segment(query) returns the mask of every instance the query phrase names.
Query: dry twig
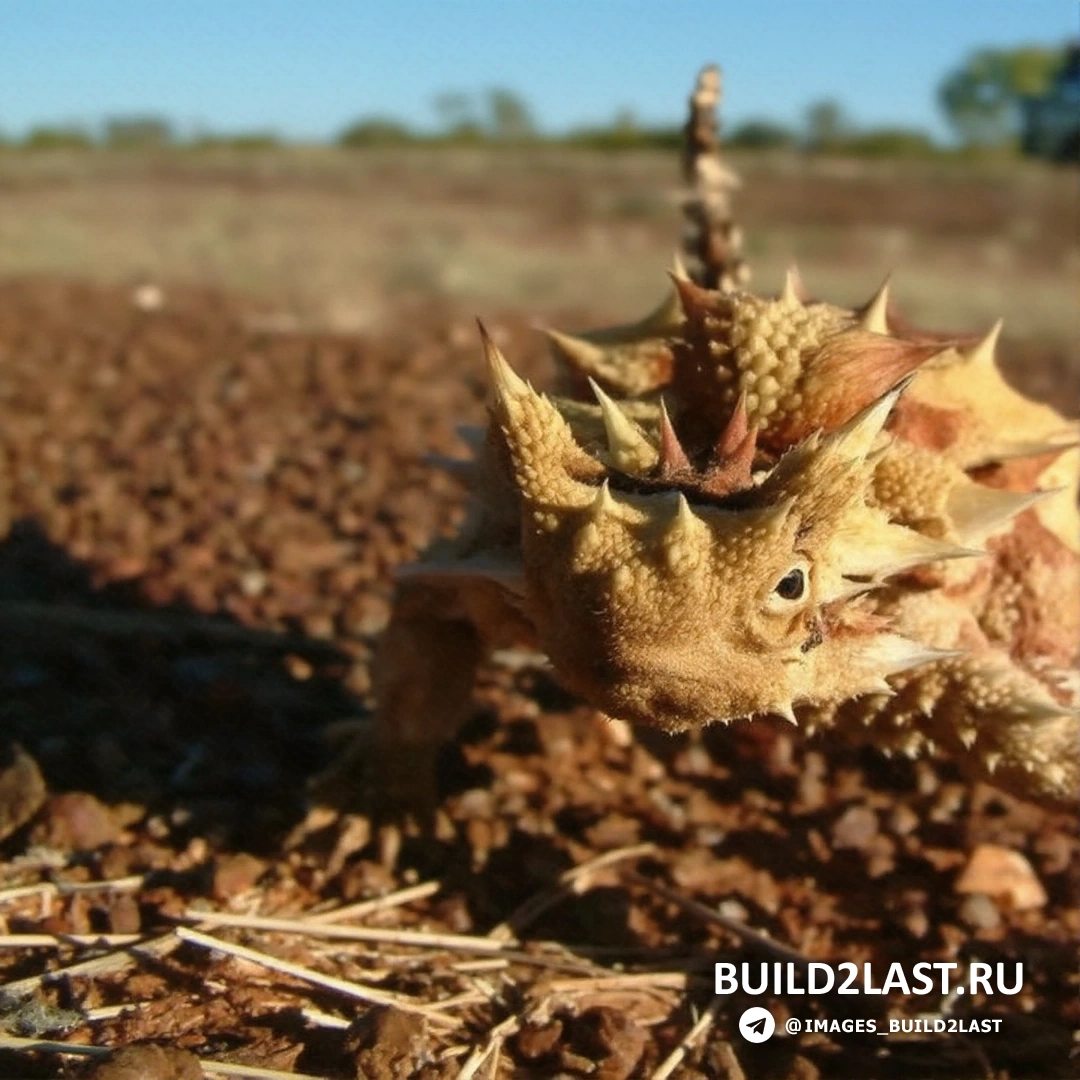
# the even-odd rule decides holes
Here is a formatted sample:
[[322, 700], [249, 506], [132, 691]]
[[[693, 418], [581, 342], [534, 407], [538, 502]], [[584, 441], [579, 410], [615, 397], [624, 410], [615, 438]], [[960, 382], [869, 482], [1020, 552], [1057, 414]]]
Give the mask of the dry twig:
[[689, 1051], [713, 1024], [720, 1007], [724, 1000], [721, 996], [715, 996], [694, 1025], [690, 1028], [677, 1045], [652, 1074], [650, 1080], [667, 1080], [682, 1062]]
[[145, 940], [144, 935], [134, 934], [43, 934], [26, 933], [22, 934], [0, 934], [0, 948], [18, 948], [111, 947], [132, 945]]
[[188, 909], [186, 916], [192, 920], [208, 926], [220, 926], [306, 935], [340, 940], [363, 941], [482, 953], [500, 952], [519, 943], [515, 941], [497, 941], [488, 937], [388, 928], [341, 926], [312, 920], [284, 919]]
[[517, 1031], [521, 1022], [520, 1017], [515, 1015], [509, 1017], [491, 1029], [484, 1044], [475, 1047], [463, 1065], [458, 1075], [458, 1080], [471, 1080], [490, 1057], [501, 1052], [502, 1044], [507, 1036]]
[[305, 922], [315, 924], [334, 923], [350, 919], [358, 919], [377, 912], [404, 905], [420, 899], [425, 899], [438, 892], [442, 885], [440, 881], [426, 881], [371, 899], [304, 917]]
[[805, 966], [810, 961], [799, 952], [736, 920], [723, 915], [706, 905], [688, 898], [660, 883], [636, 874], [629, 874], [627, 879], [648, 889], [664, 899], [677, 905], [684, 911], [706, 922], [721, 926], [752, 947], [766, 953], [772, 958]]
[[491, 930], [487, 937], [508, 941], [520, 935], [521, 931], [548, 910], [567, 897], [580, 894], [588, 889], [591, 876], [601, 870], [626, 860], [640, 857], [657, 851], [655, 844], [646, 842], [608, 851], [566, 871], [560, 876], [555, 886], [531, 897], [520, 906], [506, 919]]
[[380, 990], [363, 984], [326, 975], [306, 967], [283, 960], [262, 952], [184, 927], [179, 927], [176, 931], [177, 937], [186, 942], [241, 958], [297, 978], [372, 1004], [390, 1006], [409, 1012], [418, 1014], [439, 1023], [457, 1023], [430, 1006], [420, 1003], [405, 995]]
[[45, 983], [78, 976], [94, 976], [123, 970], [141, 959], [159, 958], [178, 948], [179, 940], [174, 933], [169, 934], [122, 948], [105, 955], [1, 985], [0, 989], [13, 996], [19, 997], [33, 992]]

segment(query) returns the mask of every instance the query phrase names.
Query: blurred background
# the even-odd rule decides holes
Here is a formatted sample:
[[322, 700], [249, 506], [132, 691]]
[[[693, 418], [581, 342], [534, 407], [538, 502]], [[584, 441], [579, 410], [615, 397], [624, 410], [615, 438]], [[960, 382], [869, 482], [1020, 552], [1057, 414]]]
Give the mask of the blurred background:
[[678, 149], [686, 99], [700, 65], [716, 60], [724, 72], [723, 139], [744, 186], [736, 204], [758, 290], [774, 290], [787, 263], [796, 258], [812, 293], [841, 302], [859, 301], [892, 269], [898, 299], [913, 319], [947, 329], [977, 330], [1002, 313], [1010, 335], [1074, 350], [1080, 328], [1074, 291], [1078, 267], [1076, 163], [1080, 154], [1080, 86], [1076, 6], [1065, 0], [899, 4], [685, 2], [661, 15], [652, 3], [413, 2], [405, 7], [328, 2], [304, 6], [273, 0], [160, 4], [5, 0], [0, 48], [0, 275], [60, 274], [105, 281], [197, 282], [260, 297], [277, 323], [355, 330], [393, 329], [404, 296], [444, 301], [469, 314], [511, 308], [545, 320], [630, 317], [655, 300], [678, 235]]

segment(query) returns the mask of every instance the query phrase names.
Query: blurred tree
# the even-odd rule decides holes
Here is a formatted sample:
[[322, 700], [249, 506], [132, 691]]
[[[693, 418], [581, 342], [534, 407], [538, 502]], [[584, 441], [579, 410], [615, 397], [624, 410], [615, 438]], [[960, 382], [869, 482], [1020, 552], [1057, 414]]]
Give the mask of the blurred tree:
[[640, 125], [638, 118], [632, 109], [626, 107], [617, 111], [612, 121], [605, 125], [591, 125], [575, 128], [565, 138], [566, 143], [572, 145], [604, 150], [625, 150], [649, 146], [651, 133]]
[[521, 142], [535, 137], [537, 130], [530, 108], [518, 94], [505, 88], [492, 88], [487, 93], [488, 132], [493, 139], [504, 142]]
[[163, 117], [144, 116], [118, 117], [107, 119], [104, 124], [104, 144], [113, 149], [159, 149], [171, 145], [174, 141], [174, 134], [170, 122]]
[[628, 142], [634, 142], [640, 139], [642, 135], [642, 126], [637, 115], [632, 107], [626, 106], [617, 110], [610, 127], [613, 135]]
[[851, 126], [841, 105], [835, 100], [827, 99], [813, 103], [807, 110], [805, 118], [805, 142], [808, 149], [814, 152], [836, 150], [851, 131]]
[[392, 118], [384, 117], [370, 117], [356, 121], [341, 132], [336, 139], [337, 144], [344, 147], [359, 148], [378, 146], [403, 145], [415, 140], [415, 136], [405, 124]]
[[729, 147], [759, 150], [789, 148], [794, 146], [797, 141], [796, 133], [782, 124], [765, 119], [751, 119], [735, 127], [723, 140]]
[[1018, 136], [1023, 99], [1045, 94], [1065, 61], [1065, 47], [1051, 48], [1029, 46], [1010, 50], [985, 49], [973, 54], [959, 67], [947, 75], [938, 88], [938, 100], [949, 122], [963, 143], [969, 146], [991, 146], [1007, 144]]
[[76, 125], [41, 125], [31, 129], [22, 141], [24, 147], [35, 150], [68, 149], [85, 149], [93, 146], [93, 139], [85, 129]]
[[472, 96], [462, 91], [447, 91], [435, 96], [432, 105], [437, 117], [441, 134], [455, 141], [463, 140], [468, 141], [479, 139], [482, 133], [482, 125], [478, 116], [475, 102]]

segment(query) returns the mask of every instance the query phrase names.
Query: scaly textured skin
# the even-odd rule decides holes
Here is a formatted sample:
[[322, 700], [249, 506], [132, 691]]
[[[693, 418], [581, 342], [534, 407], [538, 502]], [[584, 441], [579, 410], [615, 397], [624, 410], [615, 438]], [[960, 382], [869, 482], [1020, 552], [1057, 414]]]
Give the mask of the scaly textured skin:
[[[970, 774], [1042, 802], [1071, 804], [1080, 795], [1080, 690], [1074, 673], [1080, 634], [1076, 429], [1050, 408], [1028, 401], [1003, 381], [993, 357], [999, 326], [981, 341], [948, 339], [902, 328], [888, 308], [887, 286], [855, 312], [808, 299], [793, 273], [777, 298], [701, 289], [675, 270], [675, 292], [655, 313], [633, 326], [576, 338], [551, 335], [571, 387], [592, 379], [596, 404], [546, 397], [519, 379], [487, 337], [483, 342], [491, 371], [490, 428], [471, 468], [471, 511], [458, 537], [437, 544], [404, 572], [387, 642], [378, 659], [377, 761], [427, 761], [467, 708], [472, 669], [487, 649], [523, 639], [543, 648], [563, 683], [609, 716], [676, 730], [743, 717], [780, 715], [811, 732], [828, 729], [911, 755], [939, 750], [957, 759]], [[412, 803], [430, 782], [413, 768], [381, 788]], [[410, 641], [429, 652], [418, 672]]]

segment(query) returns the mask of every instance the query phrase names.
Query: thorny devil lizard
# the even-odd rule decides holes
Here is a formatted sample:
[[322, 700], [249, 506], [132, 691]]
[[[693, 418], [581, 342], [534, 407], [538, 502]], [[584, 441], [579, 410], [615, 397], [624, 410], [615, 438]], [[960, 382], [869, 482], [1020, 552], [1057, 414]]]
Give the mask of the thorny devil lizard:
[[594, 402], [541, 394], [517, 376], [487, 335], [482, 337], [490, 372], [489, 425], [463, 472], [472, 492], [465, 521], [455, 537], [438, 540], [400, 574], [391, 620], [376, 659], [377, 716], [362, 752], [383, 806], [431, 801], [434, 750], [467, 716], [476, 668], [488, 651], [518, 642], [540, 647], [565, 685], [607, 715], [671, 730], [774, 714], [809, 732], [828, 730], [912, 755], [938, 751], [955, 759], [969, 775], [1043, 803], [1073, 804], [1080, 793], [1080, 560], [1076, 426], [1007, 385], [994, 361], [999, 324], [982, 339], [951, 339], [911, 329], [889, 307], [886, 287], [856, 311], [808, 299], [794, 272], [774, 299], [734, 287], [704, 288], [676, 266], [670, 298], [640, 323], [577, 337], [550, 334], [571, 386], [591, 382]]

